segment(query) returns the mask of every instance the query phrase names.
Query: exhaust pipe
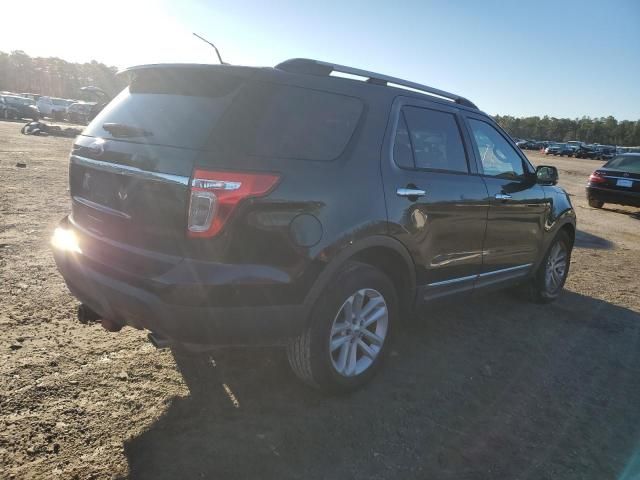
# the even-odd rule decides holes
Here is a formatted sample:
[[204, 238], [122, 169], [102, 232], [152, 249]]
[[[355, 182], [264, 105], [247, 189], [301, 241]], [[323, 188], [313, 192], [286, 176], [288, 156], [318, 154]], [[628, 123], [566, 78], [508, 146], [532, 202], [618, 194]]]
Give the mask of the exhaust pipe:
[[150, 332], [148, 335], [148, 339], [151, 344], [158, 349], [165, 349], [170, 347], [172, 343], [170, 339], [154, 332]]
[[100, 322], [101, 318], [99, 314], [91, 309], [85, 304], [80, 304], [77, 310], [77, 318], [80, 323], [85, 325], [91, 323]]

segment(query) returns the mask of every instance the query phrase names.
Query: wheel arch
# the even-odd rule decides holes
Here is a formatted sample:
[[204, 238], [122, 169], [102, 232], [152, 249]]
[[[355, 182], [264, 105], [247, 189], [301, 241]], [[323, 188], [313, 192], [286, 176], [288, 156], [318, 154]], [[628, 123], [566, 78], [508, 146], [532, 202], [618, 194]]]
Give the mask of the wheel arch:
[[342, 266], [349, 261], [357, 261], [371, 265], [379, 269], [389, 277], [396, 288], [401, 307], [413, 307], [416, 293], [416, 282], [415, 267], [411, 255], [403, 244], [397, 240], [383, 235], [375, 235], [359, 241], [340, 250], [325, 267], [317, 278], [305, 299], [305, 313], [309, 314], [319, 296]]
[[576, 228], [574, 224], [570, 222], [566, 222], [558, 229], [558, 233], [563, 232], [567, 234], [571, 243], [571, 247], [573, 247], [575, 240], [576, 232]]

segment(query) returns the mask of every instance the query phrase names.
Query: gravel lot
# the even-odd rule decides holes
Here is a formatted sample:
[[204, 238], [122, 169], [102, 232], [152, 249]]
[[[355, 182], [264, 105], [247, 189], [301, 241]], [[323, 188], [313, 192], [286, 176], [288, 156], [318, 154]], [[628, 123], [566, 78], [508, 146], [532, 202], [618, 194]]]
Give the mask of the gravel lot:
[[22, 136], [19, 123], [0, 121], [0, 478], [124, 478], [147, 479], [190, 478], [284, 478], [593, 479], [635, 479], [640, 473], [640, 209], [618, 207], [595, 210], [587, 207], [583, 187], [587, 176], [600, 162], [529, 154], [534, 164], [552, 163], [560, 169], [561, 183], [571, 194], [578, 217], [579, 235], [565, 295], [551, 306], [524, 304], [505, 293], [490, 294], [462, 304], [432, 307], [421, 326], [401, 331], [385, 370], [367, 389], [345, 398], [325, 397], [300, 385], [289, 371], [283, 353], [277, 350], [221, 351], [211, 372], [219, 380], [220, 390], [205, 404], [192, 402], [169, 353], [151, 348], [142, 332], [127, 329], [112, 335], [97, 326], [82, 326], [75, 319], [76, 304], [54, 267], [48, 241], [55, 224], [68, 212], [67, 165], [71, 139]]

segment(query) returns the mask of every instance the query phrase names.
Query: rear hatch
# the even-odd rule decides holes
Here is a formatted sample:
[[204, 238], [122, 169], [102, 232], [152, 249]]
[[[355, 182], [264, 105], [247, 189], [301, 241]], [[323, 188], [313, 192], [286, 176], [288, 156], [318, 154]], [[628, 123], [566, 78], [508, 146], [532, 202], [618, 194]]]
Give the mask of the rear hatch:
[[74, 144], [70, 164], [70, 191], [72, 198], [72, 220], [74, 224], [100, 238], [115, 244], [182, 257], [186, 239], [186, 226], [189, 195], [189, 181], [195, 164], [217, 122], [229, 106], [243, 84], [256, 70], [251, 68], [219, 66], [149, 66], [131, 71], [129, 84], [91, 123]]
[[626, 192], [640, 193], [640, 155], [623, 155], [612, 159], [595, 172], [605, 180], [597, 185], [599, 187]]
[[[254, 226], [256, 216], [243, 218], [244, 205], [265, 209], [282, 208], [282, 200], [301, 197], [296, 177], [322, 171], [321, 165], [341, 157], [353, 135], [365, 108], [360, 98], [295, 85], [289, 75], [272, 69], [224, 66], [163, 66], [138, 67], [132, 71], [129, 86], [98, 115], [75, 142], [70, 164], [70, 189], [73, 200], [72, 223], [103, 241], [86, 243], [114, 245], [114, 248], [96, 247], [86, 255], [105, 265], [117, 265], [128, 273], [146, 270], [136, 263], [138, 257], [149, 257], [152, 270], [160, 263], [175, 263], [184, 257], [220, 261], [264, 261], [258, 253], [273, 248], [275, 242], [288, 237], [288, 223], [282, 224], [282, 232], [274, 228], [272, 219], [263, 227]], [[299, 205], [286, 215], [299, 215]], [[265, 219], [277, 218], [270, 213]]]

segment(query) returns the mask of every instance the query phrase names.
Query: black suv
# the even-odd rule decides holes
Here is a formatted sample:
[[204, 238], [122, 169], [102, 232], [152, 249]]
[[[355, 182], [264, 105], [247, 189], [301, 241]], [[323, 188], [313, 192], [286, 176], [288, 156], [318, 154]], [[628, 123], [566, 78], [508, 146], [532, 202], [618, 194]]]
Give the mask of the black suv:
[[324, 389], [343, 391], [359, 387], [375, 373], [388, 350], [391, 337], [402, 318], [409, 318], [430, 300], [492, 287], [520, 286], [536, 301], [547, 302], [558, 297], [567, 275], [575, 233], [575, 215], [566, 192], [558, 187], [555, 167], [534, 167], [495, 122], [466, 98], [405, 80], [315, 60], [293, 59], [272, 68], [189, 65], [149, 65], [128, 69], [129, 85], [90, 124], [72, 147], [69, 172], [72, 212], [55, 231], [52, 241], [57, 265], [72, 293], [81, 301], [80, 321], [98, 320], [111, 332], [125, 325], [150, 330], [153, 343], [170, 346], [183, 373], [195, 372], [209, 346], [285, 344], [292, 369], [305, 382]]

